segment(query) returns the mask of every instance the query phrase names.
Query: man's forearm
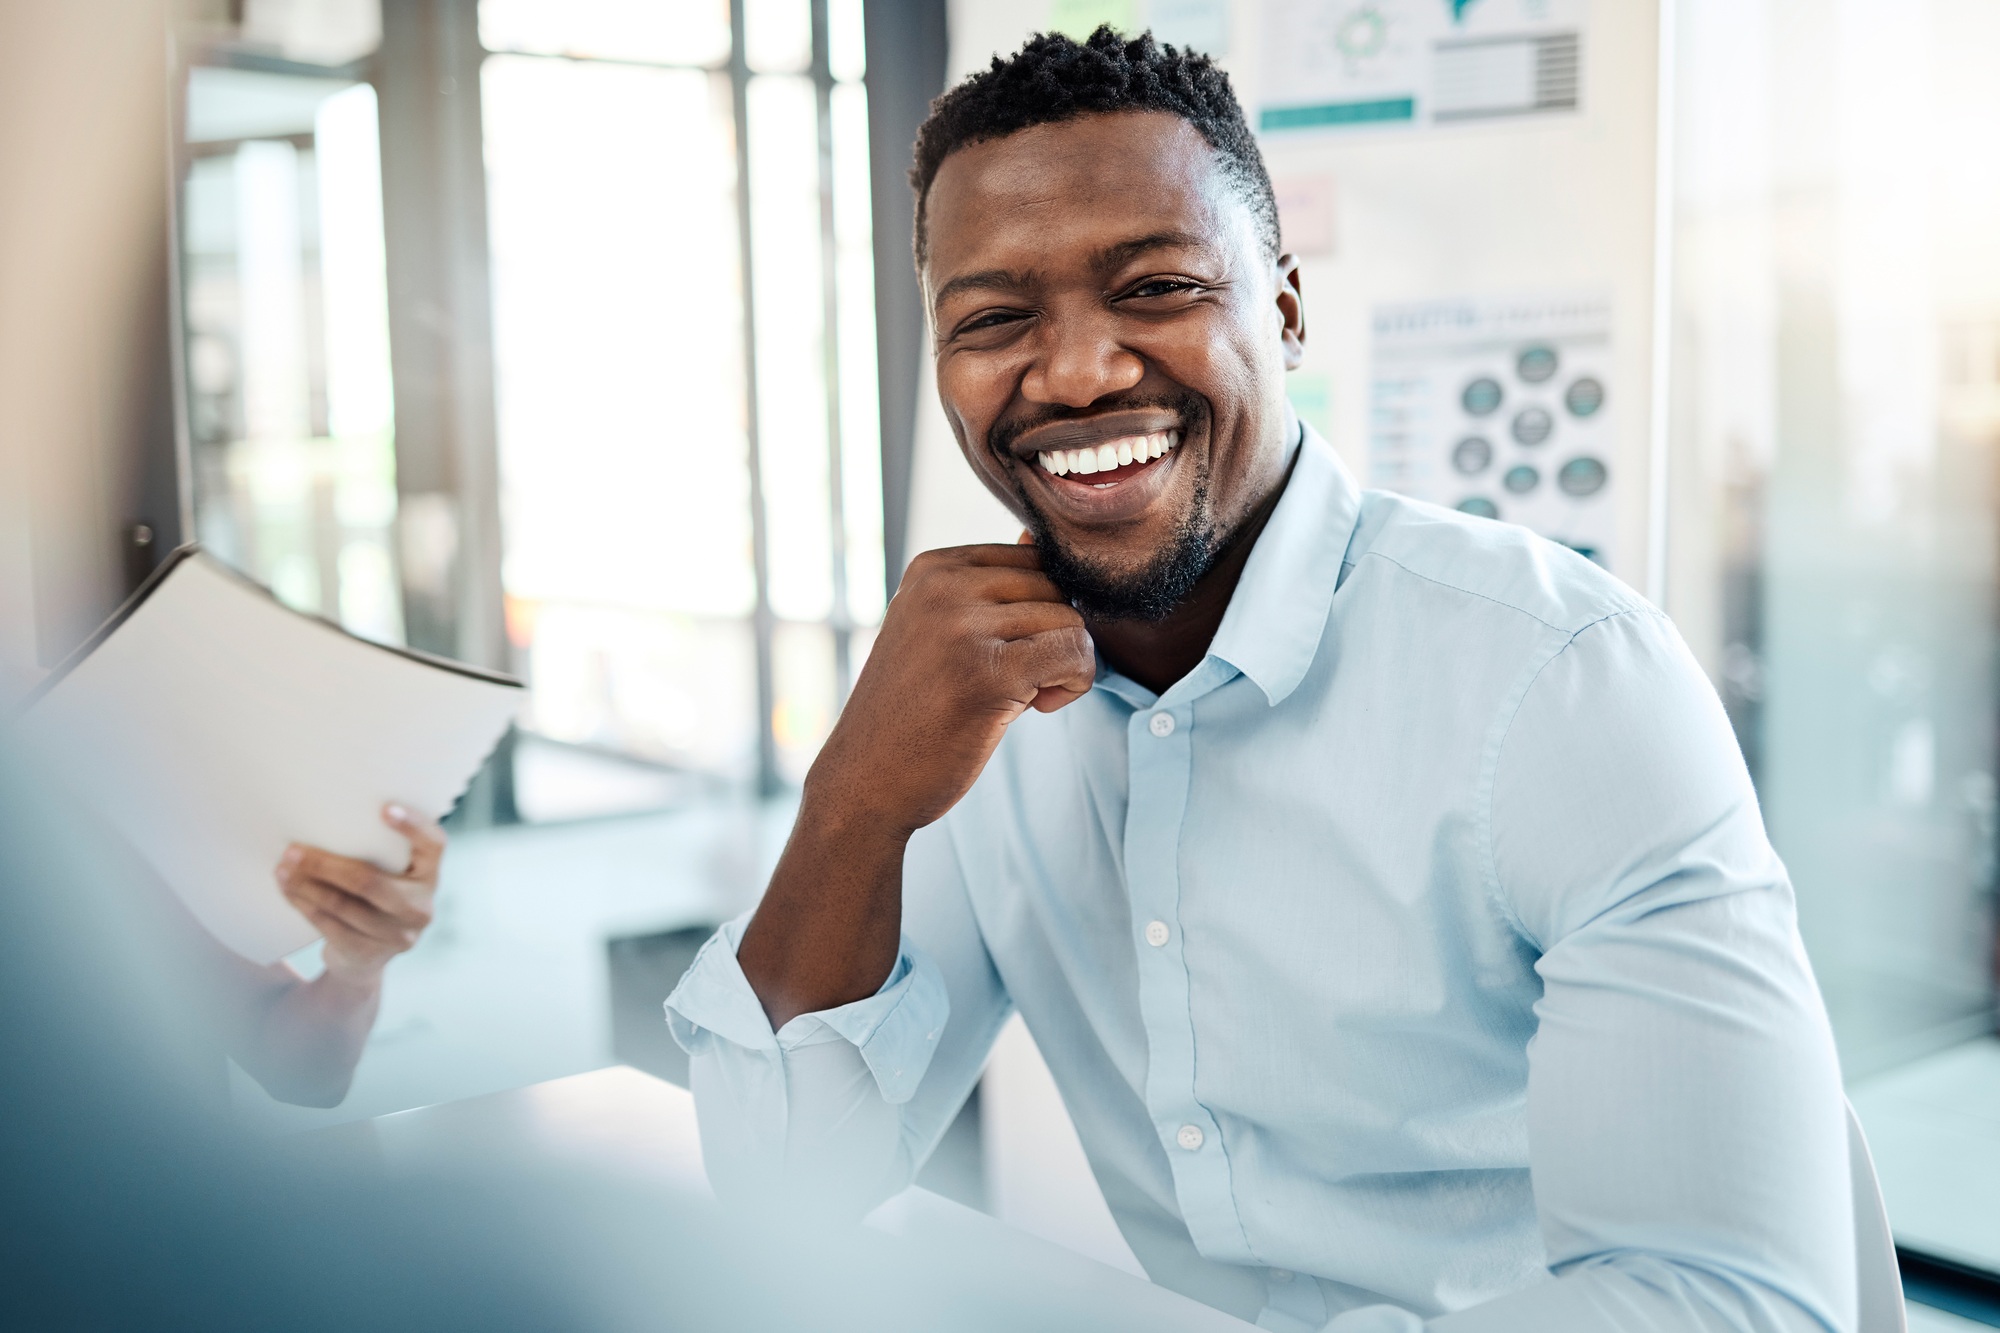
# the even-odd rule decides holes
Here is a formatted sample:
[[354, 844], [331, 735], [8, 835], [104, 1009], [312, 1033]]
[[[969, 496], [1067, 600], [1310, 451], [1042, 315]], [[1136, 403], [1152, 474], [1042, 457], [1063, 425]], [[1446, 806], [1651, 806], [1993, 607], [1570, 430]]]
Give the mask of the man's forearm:
[[248, 1049], [231, 1052], [273, 1096], [299, 1105], [332, 1106], [344, 1099], [381, 1003], [381, 972], [356, 975], [328, 970], [311, 981], [295, 980], [270, 998], [262, 1019], [248, 1036]]
[[864, 999], [878, 991], [894, 967], [900, 944], [902, 858], [911, 833], [940, 819], [972, 786], [1012, 721], [1030, 708], [1051, 712], [1088, 692], [1095, 677], [1095, 656], [1081, 616], [1041, 570], [1037, 552], [1021, 546], [980, 546], [922, 553], [910, 563], [855, 688], [807, 779], [799, 819], [761, 904], [741, 940], [736, 958], [775, 1030], [797, 1016]]
[[909, 834], [889, 824], [815, 800], [809, 790], [794, 831], [738, 950], [738, 964], [758, 996], [775, 1031], [797, 1015], [835, 1007], [874, 995], [892, 971], [900, 948], [902, 859]]

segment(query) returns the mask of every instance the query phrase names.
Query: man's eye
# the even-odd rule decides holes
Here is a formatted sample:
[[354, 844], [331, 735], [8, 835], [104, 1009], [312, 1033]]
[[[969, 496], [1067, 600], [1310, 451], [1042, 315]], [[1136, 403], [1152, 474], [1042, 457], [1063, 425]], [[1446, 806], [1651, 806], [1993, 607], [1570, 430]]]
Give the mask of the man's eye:
[[1141, 298], [1165, 296], [1194, 289], [1197, 284], [1186, 280], [1160, 278], [1147, 281], [1132, 289], [1127, 295]]
[[986, 312], [975, 316], [958, 326], [958, 333], [962, 334], [980, 331], [1013, 322], [1022, 317], [1018, 312], [1001, 310]]

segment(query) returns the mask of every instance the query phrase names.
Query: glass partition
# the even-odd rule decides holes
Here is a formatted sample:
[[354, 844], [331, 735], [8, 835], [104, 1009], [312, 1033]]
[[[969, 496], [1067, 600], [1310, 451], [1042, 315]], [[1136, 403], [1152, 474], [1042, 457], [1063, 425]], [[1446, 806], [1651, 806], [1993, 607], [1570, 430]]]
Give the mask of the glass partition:
[[2000, 114], [2000, 11], [1986, 4], [1931, 0], [1880, 11], [1757, 0], [1685, 0], [1680, 9], [1671, 610], [1721, 690], [1753, 770], [1772, 836], [1796, 880], [1802, 930], [1831, 1012], [1849, 1085], [1877, 1151], [1898, 1236], [1907, 1244], [2000, 1269], [2000, 1228], [1990, 1204], [2000, 1182], [2000, 1044], [1993, 1041], [1995, 764], [2000, 757], [2000, 497], [1994, 468], [2000, 437]]
[[400, 642], [403, 628], [393, 543], [396, 491], [378, 128], [374, 89], [345, 77], [199, 65], [190, 71], [184, 120], [189, 164], [180, 194], [181, 280], [189, 431], [198, 539], [297, 608], [325, 616], [366, 637]]

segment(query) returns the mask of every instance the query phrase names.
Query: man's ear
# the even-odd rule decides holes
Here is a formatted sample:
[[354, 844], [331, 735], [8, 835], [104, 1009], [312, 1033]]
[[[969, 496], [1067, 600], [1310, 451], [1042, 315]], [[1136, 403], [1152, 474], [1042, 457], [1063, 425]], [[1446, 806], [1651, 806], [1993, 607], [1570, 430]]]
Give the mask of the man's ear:
[[1276, 303], [1281, 323], [1285, 370], [1295, 370], [1302, 364], [1304, 353], [1305, 325], [1301, 272], [1297, 256], [1288, 253], [1280, 255], [1274, 263]]

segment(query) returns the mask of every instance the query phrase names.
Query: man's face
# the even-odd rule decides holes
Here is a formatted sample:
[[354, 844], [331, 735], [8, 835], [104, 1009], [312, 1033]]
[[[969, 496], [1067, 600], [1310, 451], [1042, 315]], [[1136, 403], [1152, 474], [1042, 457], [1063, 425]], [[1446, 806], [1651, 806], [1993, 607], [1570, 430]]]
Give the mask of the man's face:
[[1196, 128], [1171, 113], [1098, 114], [1025, 130], [952, 153], [937, 172], [927, 204], [928, 261], [923, 276], [933, 318], [938, 391], [960, 446], [981, 481], [1032, 530], [1059, 585], [1101, 615], [1163, 616], [1282, 480], [1294, 431], [1282, 379], [1302, 355], [1303, 320], [1295, 263], [1266, 259], [1252, 214]]

